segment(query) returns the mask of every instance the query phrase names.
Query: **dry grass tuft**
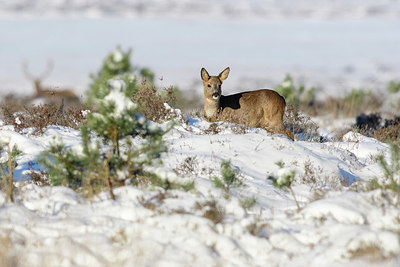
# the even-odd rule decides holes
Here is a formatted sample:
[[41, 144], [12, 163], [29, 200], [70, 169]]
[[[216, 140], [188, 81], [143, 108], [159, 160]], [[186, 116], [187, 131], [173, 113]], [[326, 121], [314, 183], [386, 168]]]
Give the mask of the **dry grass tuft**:
[[344, 98], [336, 98], [330, 97], [326, 98], [323, 102], [315, 102], [313, 108], [313, 113], [308, 114], [315, 115], [321, 115], [331, 114], [334, 118], [345, 117], [352, 117], [365, 112], [367, 107], [369, 112], [375, 112], [379, 111], [382, 106], [383, 100], [380, 96], [366, 91], [353, 89], [352, 91], [344, 96]]
[[215, 224], [221, 223], [222, 222], [224, 218], [226, 213], [224, 208], [218, 206], [218, 204], [216, 200], [209, 200], [208, 201], [200, 202], [196, 202], [195, 207], [195, 208], [202, 211], [202, 215], [203, 217], [208, 219], [214, 223]]
[[164, 201], [167, 197], [167, 193], [164, 191], [159, 191], [157, 194], [147, 199], [146, 199], [143, 197], [138, 198], [139, 203], [145, 208], [155, 211], [164, 203]]
[[350, 259], [362, 259], [372, 263], [373, 262], [381, 262], [391, 257], [389, 255], [389, 257], [385, 255], [381, 248], [375, 244], [364, 244], [364, 246], [360, 247], [355, 250], [352, 250], [348, 251]]
[[373, 137], [380, 141], [385, 142], [389, 142], [400, 143], [400, 117], [396, 117], [394, 120], [386, 121], [384, 128], [378, 129], [374, 132]]

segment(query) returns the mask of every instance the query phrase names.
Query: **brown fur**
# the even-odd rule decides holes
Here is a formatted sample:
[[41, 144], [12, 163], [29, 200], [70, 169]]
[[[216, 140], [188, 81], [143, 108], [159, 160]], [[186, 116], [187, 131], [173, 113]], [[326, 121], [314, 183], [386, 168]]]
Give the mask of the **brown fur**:
[[27, 62], [24, 62], [23, 66], [23, 70], [25, 75], [29, 80], [33, 82], [34, 90], [35, 88], [35, 93], [32, 99], [39, 98], [44, 98], [48, 102], [52, 103], [53, 102], [60, 102], [64, 99], [68, 102], [75, 102], [79, 103], [80, 101], [78, 96], [70, 89], [66, 89], [60, 90], [53, 88], [42, 86], [41, 82], [45, 77], [49, 75], [53, 68], [53, 62], [48, 62], [47, 68], [43, 74], [38, 77], [35, 77], [29, 73], [28, 66]]
[[76, 94], [71, 90], [69, 89], [65, 89], [61, 90], [48, 88], [42, 86], [40, 82], [40, 80], [33, 80], [36, 94], [35, 92], [35, 97], [48, 97], [53, 96], [59, 98], [77, 98]]
[[283, 116], [285, 111], [286, 105], [285, 99], [275, 91], [267, 89], [262, 89], [254, 91], [244, 92], [226, 96], [221, 94], [221, 87], [222, 83], [228, 76], [230, 70], [228, 67], [217, 76], [210, 76], [206, 70], [202, 68], [201, 73], [204, 89], [204, 118], [210, 121], [215, 120], [223, 120], [246, 125], [247, 127], [263, 128], [271, 132], [287, 135], [290, 139], [294, 140], [293, 133], [284, 127], [283, 120]]

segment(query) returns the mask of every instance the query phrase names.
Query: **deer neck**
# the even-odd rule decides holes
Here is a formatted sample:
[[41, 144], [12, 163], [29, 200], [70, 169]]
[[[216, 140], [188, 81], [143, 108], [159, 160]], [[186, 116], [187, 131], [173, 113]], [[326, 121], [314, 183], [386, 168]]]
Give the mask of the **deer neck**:
[[204, 114], [205, 118], [210, 119], [215, 119], [217, 116], [220, 106], [220, 100], [218, 99], [209, 98], [205, 98], [204, 103]]
[[39, 95], [43, 94], [43, 90], [42, 89], [39, 81], [35, 81], [35, 86], [36, 94]]
[[56, 93], [52, 90], [50, 90], [46, 88], [43, 88], [40, 83], [35, 83], [36, 96], [41, 97], [48, 97], [49, 95], [53, 95]]

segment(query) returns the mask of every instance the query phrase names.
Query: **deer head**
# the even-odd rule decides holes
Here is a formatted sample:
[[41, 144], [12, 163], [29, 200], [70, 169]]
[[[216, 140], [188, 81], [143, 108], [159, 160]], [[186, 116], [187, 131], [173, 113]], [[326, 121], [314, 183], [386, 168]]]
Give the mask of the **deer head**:
[[209, 118], [215, 117], [217, 112], [220, 107], [220, 100], [222, 93], [221, 88], [223, 81], [228, 77], [230, 70], [229, 66], [217, 76], [210, 76], [206, 69], [204, 68], [201, 69], [201, 77], [203, 82], [204, 90], [204, 117]]

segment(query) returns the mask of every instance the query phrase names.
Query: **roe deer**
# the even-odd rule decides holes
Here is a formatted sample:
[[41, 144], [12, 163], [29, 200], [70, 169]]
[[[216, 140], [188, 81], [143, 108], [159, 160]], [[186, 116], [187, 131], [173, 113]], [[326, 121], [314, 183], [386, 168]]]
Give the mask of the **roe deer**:
[[71, 102], [79, 102], [79, 98], [73, 91], [69, 89], [59, 90], [55, 90], [55, 88], [46, 87], [42, 86], [41, 81], [49, 75], [53, 69], [53, 65], [52, 61], [48, 61], [46, 69], [42, 74], [36, 77], [31, 74], [28, 69], [28, 63], [25, 61], [22, 66], [24, 75], [25, 74], [26, 78], [33, 82], [34, 87], [35, 91], [33, 98], [43, 98], [49, 102], [54, 102], [58, 100], [65, 100]]
[[283, 118], [286, 106], [285, 99], [275, 91], [267, 89], [262, 89], [254, 91], [243, 92], [225, 96], [221, 94], [221, 87], [222, 83], [228, 76], [230, 69], [229, 66], [217, 76], [210, 76], [204, 67], [200, 70], [204, 88], [204, 118], [209, 121], [216, 120], [224, 120], [245, 125], [249, 127], [263, 128], [271, 132], [283, 134], [294, 140], [294, 134], [284, 127]]

